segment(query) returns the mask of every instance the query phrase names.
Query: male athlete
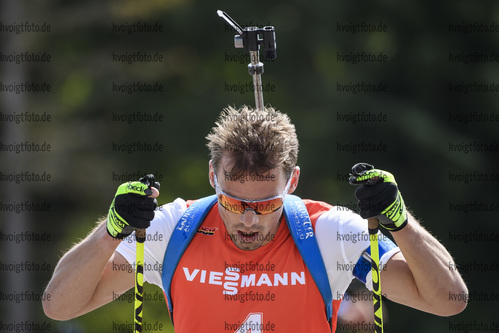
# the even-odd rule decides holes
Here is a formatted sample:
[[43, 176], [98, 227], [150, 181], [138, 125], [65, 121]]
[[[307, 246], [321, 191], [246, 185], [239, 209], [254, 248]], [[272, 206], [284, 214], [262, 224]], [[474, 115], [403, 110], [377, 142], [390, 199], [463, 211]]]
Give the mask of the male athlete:
[[[216, 194], [216, 202], [208, 212], [177, 265], [171, 284], [172, 319], [176, 332], [286, 332], [335, 332], [336, 317], [342, 296], [354, 277], [364, 282], [368, 288], [372, 288], [366, 218], [377, 217], [381, 226], [390, 231], [397, 245], [380, 235], [380, 263], [383, 295], [396, 302], [444, 317], [462, 312], [467, 303], [448, 297], [452, 293], [467, 293], [467, 288], [458, 272], [450, 269], [453, 259], [443, 246], [422, 227], [406, 209], [394, 178], [389, 172], [361, 167], [350, 179], [351, 184], [359, 185], [356, 192], [361, 216], [343, 207], [336, 207], [320, 201], [303, 200], [315, 234], [333, 297], [333, 317], [328, 320], [323, 299], [295, 243], [283, 214], [283, 202], [298, 186], [300, 170], [297, 166], [298, 142], [294, 127], [287, 116], [269, 107], [263, 110], [254, 110], [244, 107], [238, 110], [228, 107], [207, 137], [211, 158], [209, 165], [209, 181]], [[83, 240], [62, 257], [45, 291], [52, 296], [42, 303], [46, 315], [57, 320], [67, 320], [87, 313], [111, 301], [116, 294], [122, 294], [134, 286], [133, 271], [113, 270], [113, 264], [123, 265], [135, 263], [135, 243], [115, 241], [130, 236], [135, 228], [147, 228], [147, 233], [163, 235], [162, 241], [145, 241], [145, 266], [166, 268], [165, 252], [176, 225], [193, 201], [178, 199], [157, 209], [158, 186], [149, 186], [138, 181], [120, 185], [106, 218]], [[145, 270], [145, 280], [164, 289], [162, 269]], [[395, 215], [391, 209], [394, 205], [399, 207]], [[384, 180], [374, 183], [375, 178]]]

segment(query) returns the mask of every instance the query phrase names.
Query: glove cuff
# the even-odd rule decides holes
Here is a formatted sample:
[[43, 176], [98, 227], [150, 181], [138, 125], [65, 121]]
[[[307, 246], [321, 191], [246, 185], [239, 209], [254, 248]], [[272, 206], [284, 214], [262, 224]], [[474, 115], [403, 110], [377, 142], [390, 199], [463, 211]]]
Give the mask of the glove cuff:
[[407, 218], [398, 226], [391, 220], [384, 215], [379, 214], [381, 215], [376, 216], [380, 223], [379, 223], [382, 227], [391, 232], [395, 232], [400, 230], [404, 228], [407, 224], [408, 223], [408, 219]]
[[133, 228], [128, 225], [115, 210], [115, 200], [113, 200], [108, 215], [106, 225], [106, 230], [110, 236], [116, 239], [122, 239], [126, 237], [133, 232]]
[[384, 210], [377, 216], [381, 224], [388, 230], [393, 231], [397, 231], [403, 228], [407, 223], [408, 218], [407, 213], [405, 206], [404, 201], [400, 192], [398, 191], [396, 200], [388, 207]]
[[125, 227], [120, 233], [115, 233], [114, 236], [106, 225], [106, 230], [107, 232], [112, 238], [121, 240], [127, 237], [132, 233], [134, 229], [129, 226]]

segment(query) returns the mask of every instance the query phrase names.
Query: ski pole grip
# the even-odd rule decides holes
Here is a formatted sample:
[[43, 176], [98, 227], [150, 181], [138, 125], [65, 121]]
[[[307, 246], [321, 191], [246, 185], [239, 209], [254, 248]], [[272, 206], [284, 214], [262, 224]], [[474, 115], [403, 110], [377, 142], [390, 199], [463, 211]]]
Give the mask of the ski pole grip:
[[368, 218], [368, 229], [376, 229], [377, 231], [379, 224], [378, 219], [374, 217], [372, 218]]
[[146, 238], [146, 229], [136, 229], [135, 231], [136, 241], [140, 243], [144, 243]]

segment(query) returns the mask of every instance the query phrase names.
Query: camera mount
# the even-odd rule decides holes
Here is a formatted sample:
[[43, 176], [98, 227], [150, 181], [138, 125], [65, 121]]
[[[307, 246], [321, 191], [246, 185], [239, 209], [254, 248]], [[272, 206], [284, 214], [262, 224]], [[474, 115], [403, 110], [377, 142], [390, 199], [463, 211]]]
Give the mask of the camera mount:
[[238, 33], [234, 38], [234, 44], [236, 48], [243, 48], [249, 52], [251, 62], [248, 65], [248, 73], [253, 76], [253, 83], [256, 109], [263, 109], [264, 105], [261, 75], [264, 71], [264, 65], [260, 60], [259, 53], [260, 47], [262, 44], [265, 52], [265, 60], [270, 61], [275, 60], [277, 57], [276, 51], [275, 30], [274, 26], [267, 26], [260, 28], [253, 26], [242, 28], [229, 16], [224, 12], [218, 9], [217, 14], [222, 18]]

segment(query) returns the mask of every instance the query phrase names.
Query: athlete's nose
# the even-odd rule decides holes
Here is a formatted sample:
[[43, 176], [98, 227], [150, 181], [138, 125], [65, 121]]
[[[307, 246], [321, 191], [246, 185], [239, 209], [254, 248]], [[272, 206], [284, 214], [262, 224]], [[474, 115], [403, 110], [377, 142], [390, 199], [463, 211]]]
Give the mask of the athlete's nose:
[[249, 208], [241, 215], [240, 221], [247, 227], [251, 227], [254, 224], [258, 223], [259, 219], [257, 214], [255, 213], [253, 209]]

